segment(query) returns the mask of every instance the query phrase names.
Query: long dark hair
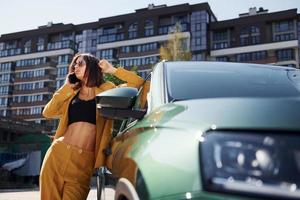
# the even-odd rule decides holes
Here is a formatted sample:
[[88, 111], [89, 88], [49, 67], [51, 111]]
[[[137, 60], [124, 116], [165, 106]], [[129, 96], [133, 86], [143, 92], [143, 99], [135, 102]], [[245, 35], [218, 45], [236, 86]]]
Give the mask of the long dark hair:
[[[79, 57], [82, 57], [86, 64], [86, 68], [84, 76], [84, 78], [87, 79], [86, 87], [98, 87], [104, 82], [103, 75], [103, 74], [99, 66], [98, 67], [99, 60], [94, 56], [90, 54], [85, 54], [81, 53], [80, 55], [79, 53], [74, 56], [70, 65], [69, 66], [69, 73], [74, 73], [75, 69], [76, 62]], [[82, 82], [78, 82], [80, 83], [76, 84], [74, 89], [77, 89], [81, 87], [82, 86]]]

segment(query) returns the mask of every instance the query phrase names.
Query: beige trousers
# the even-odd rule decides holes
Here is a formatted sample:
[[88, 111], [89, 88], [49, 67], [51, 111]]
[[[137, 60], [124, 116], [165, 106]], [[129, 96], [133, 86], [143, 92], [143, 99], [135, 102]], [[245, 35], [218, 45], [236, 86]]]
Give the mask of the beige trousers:
[[66, 144], [63, 141], [55, 140], [50, 147], [47, 152], [44, 158], [41, 170], [40, 177], [40, 194], [41, 200], [84, 200], [86, 199], [90, 189], [89, 187], [92, 174], [93, 174], [95, 158], [94, 152], [86, 151], [74, 146]]

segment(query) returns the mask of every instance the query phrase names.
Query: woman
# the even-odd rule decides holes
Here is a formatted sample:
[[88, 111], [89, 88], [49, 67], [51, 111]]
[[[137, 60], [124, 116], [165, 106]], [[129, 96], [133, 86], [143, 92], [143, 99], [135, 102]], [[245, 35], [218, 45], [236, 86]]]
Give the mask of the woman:
[[[69, 67], [69, 74], [63, 86], [55, 92], [51, 100], [48, 102], [43, 111], [43, 115], [47, 118], [59, 118], [60, 121], [52, 143], [45, 156], [41, 170], [40, 177], [40, 183], [41, 199], [44, 200], [68, 199], [73, 200], [86, 199], [89, 191], [89, 185], [94, 169], [105, 165], [105, 156], [103, 152], [107, 145], [111, 136], [112, 124], [112, 120], [106, 120], [99, 115], [96, 108], [95, 96], [103, 91], [116, 87], [112, 82], [103, 82], [103, 76], [102, 72], [112, 74], [121, 79], [127, 82], [128, 86], [139, 88], [145, 80], [133, 73], [120, 68], [116, 69], [110, 63], [105, 60], [100, 61], [92, 55], [86, 54], [75, 55]], [[74, 73], [79, 81], [75, 83], [70, 83], [69, 76]]]

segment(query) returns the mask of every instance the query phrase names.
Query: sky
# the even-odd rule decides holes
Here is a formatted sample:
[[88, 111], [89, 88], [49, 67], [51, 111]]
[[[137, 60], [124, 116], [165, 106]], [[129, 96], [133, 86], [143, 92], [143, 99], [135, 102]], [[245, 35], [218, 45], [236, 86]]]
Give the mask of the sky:
[[262, 7], [269, 10], [269, 12], [273, 12], [290, 9], [297, 8], [300, 14], [300, 0], [208, 0], [204, 1], [200, 0], [164, 0], [166, 1], [157, 0], [77, 0], [1, 0], [0, 5], [0, 35], [28, 30], [36, 29], [39, 26], [45, 25], [49, 22], [66, 24], [71, 23], [75, 25], [85, 23], [94, 22], [101, 18], [130, 13], [134, 13], [136, 9], [144, 8], [151, 4], [160, 5], [165, 4], [169, 6], [185, 3], [194, 4], [208, 2], [212, 10], [219, 21], [228, 19], [237, 18], [239, 13], [247, 13], [250, 7]]

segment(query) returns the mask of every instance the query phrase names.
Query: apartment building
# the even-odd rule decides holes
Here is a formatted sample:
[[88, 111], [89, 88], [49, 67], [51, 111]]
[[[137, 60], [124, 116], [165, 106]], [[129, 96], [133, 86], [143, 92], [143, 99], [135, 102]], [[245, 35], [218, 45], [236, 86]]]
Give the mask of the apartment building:
[[155, 63], [159, 61], [159, 48], [170, 39], [168, 34], [174, 30], [176, 24], [180, 24], [184, 46], [192, 52], [192, 60], [212, 60], [230, 62], [240, 62], [259, 63], [289, 66], [299, 68], [300, 52], [300, 16], [297, 12], [297, 9], [293, 9], [270, 13], [262, 8], [250, 8], [249, 12], [240, 14], [238, 18], [222, 21], [218, 21], [207, 3], [202, 3], [193, 5], [185, 4], [170, 6], [149, 4], [147, 8], [138, 9], [132, 13], [104, 18], [97, 21], [78, 25], [58, 23], [58, 24], [49, 23], [36, 29], [1, 35], [0, 40], [0, 116], [18, 120], [32, 121], [46, 126], [53, 127], [57, 126], [57, 121], [45, 120], [41, 114], [44, 106], [50, 99], [54, 91], [63, 84], [68, 70], [68, 65], [76, 52], [87, 52], [129, 69], [136, 65], [141, 76], [145, 77]]
[[146, 76], [152, 65], [159, 61], [159, 49], [161, 45], [167, 42], [169, 38], [168, 33], [172, 32], [177, 24], [180, 24], [181, 30], [183, 35], [185, 47], [191, 51], [193, 60], [205, 60], [209, 59], [208, 25], [217, 20], [207, 3], [201, 3], [193, 5], [185, 4], [171, 6], [161, 5], [157, 6], [152, 4], [145, 8], [136, 10], [132, 13], [100, 19], [98, 21], [89, 23], [76, 25], [70, 24], [56, 24], [50, 23], [33, 30], [1, 35], [0, 40], [0, 116], [20, 120], [32, 121], [47, 126], [56, 127], [56, 121], [46, 120], [42, 117], [41, 113], [45, 104], [49, 101], [54, 91], [62, 85], [66, 76], [68, 69], [68, 64], [71, 60], [74, 54], [78, 52], [87, 52], [97, 56], [99, 58], [105, 58], [115, 64], [119, 64], [129, 69], [133, 66], [137, 66], [141, 76]]
[[1, 103], [0, 110], [0, 115], [4, 117], [9, 117], [18, 120], [34, 121], [34, 122], [47, 125], [53, 125], [51, 121], [45, 121], [41, 114], [43, 107], [50, 99], [53, 93], [60, 83], [59, 78], [66, 75], [65, 69], [75, 52], [75, 44], [71, 37], [73, 25], [56, 24], [56, 25], [49, 24], [46, 26], [42, 26], [35, 30], [27, 31], [16, 33], [2, 35], [0, 39], [0, 65], [1, 69], [0, 98]]
[[255, 8], [250, 8], [248, 13], [240, 14], [238, 18], [210, 23], [209, 27], [210, 31], [210, 60], [230, 62], [245, 62], [254, 63], [269, 64], [294, 67], [299, 68], [300, 26], [300, 15], [296, 13], [298, 9], [294, 9], [277, 12], [269, 13], [268, 10], [261, 8], [257, 9]]
[[183, 35], [186, 48], [191, 50], [194, 60], [205, 60], [209, 54], [208, 50], [207, 35], [207, 28], [209, 23], [216, 20], [216, 19], [209, 6], [207, 3], [193, 5], [185, 4], [168, 7], [165, 5], [155, 6], [151, 3], [147, 8], [139, 9], [134, 13], [102, 19], [99, 20], [101, 27], [98, 32], [97, 56], [106, 58], [123, 66], [128, 67], [135, 65], [137, 66], [142, 76], [145, 76], [150, 66], [159, 61], [159, 47], [169, 39], [168, 33], [172, 32], [175, 27], [176, 23], [180, 24]]

